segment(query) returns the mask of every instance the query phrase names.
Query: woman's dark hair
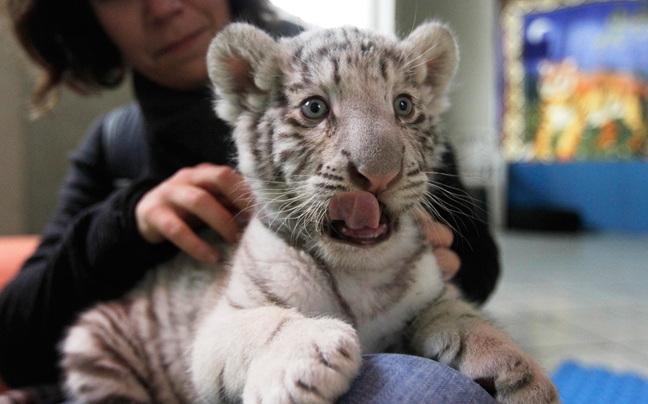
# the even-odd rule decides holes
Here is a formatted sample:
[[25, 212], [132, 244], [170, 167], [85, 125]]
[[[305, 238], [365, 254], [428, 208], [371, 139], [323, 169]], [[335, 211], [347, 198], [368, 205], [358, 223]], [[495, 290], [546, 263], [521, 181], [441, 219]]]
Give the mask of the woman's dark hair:
[[[32, 95], [32, 103], [37, 112], [42, 112], [52, 107], [56, 99], [55, 94], [60, 85], [64, 85], [81, 94], [95, 93], [105, 88], [113, 88], [119, 85], [126, 75], [127, 68], [118, 49], [104, 32], [93, 11], [89, 0], [7, 0], [7, 8], [14, 32], [22, 46], [30, 57], [34, 61], [43, 69], [43, 73], [36, 85]], [[228, 0], [233, 21], [245, 21], [262, 27], [269, 21], [276, 18], [276, 13], [267, 0]]]

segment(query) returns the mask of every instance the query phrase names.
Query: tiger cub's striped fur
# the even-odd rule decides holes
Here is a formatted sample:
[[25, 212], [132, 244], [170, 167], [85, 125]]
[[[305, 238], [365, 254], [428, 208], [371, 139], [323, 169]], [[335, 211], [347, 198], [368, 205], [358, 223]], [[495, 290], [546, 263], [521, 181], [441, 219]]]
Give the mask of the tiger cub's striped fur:
[[151, 272], [140, 286], [121, 301], [100, 305], [83, 315], [64, 343], [64, 365], [70, 394], [83, 402], [190, 403], [197, 402], [330, 403], [346, 391], [360, 367], [362, 352], [401, 351], [436, 359], [457, 368], [471, 378], [492, 381], [499, 403], [558, 403], [555, 389], [534, 362], [444, 281], [412, 211], [428, 205], [429, 174], [437, 168], [445, 144], [438, 131], [439, 115], [447, 108], [446, 91], [456, 68], [457, 52], [453, 34], [442, 24], [428, 22], [402, 41], [351, 28], [316, 31], [276, 42], [257, 28], [242, 24], [231, 25], [213, 41], [208, 57], [210, 75], [218, 94], [217, 113], [234, 127], [233, 134], [239, 154], [239, 169], [247, 177], [256, 199], [256, 214], [225, 266], [202, 266], [183, 255]]

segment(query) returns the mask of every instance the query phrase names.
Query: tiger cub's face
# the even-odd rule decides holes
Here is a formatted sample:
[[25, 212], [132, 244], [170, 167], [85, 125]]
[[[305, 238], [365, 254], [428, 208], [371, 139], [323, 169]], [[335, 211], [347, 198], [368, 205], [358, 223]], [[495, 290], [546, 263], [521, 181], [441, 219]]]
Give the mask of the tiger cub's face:
[[402, 230], [401, 221], [403, 214], [423, 205], [428, 187], [428, 174], [433, 171], [443, 151], [443, 142], [436, 129], [440, 115], [447, 107], [446, 91], [456, 68], [457, 50], [453, 36], [443, 24], [428, 22], [402, 41], [348, 27], [310, 32], [277, 42], [258, 29], [244, 24], [233, 24], [214, 39], [208, 56], [209, 72], [218, 96], [216, 109], [219, 116], [233, 126], [239, 161], [239, 168], [249, 181], [255, 195], [258, 212], [265, 224], [294, 243], [335, 255], [370, 251], [374, 254], [384, 252]]

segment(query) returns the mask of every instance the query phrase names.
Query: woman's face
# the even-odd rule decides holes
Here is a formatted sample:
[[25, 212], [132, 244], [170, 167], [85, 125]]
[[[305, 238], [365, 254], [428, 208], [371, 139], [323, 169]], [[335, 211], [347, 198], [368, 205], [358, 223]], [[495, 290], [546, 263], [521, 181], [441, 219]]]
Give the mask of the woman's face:
[[133, 69], [159, 84], [176, 89], [188, 89], [197, 88], [204, 85], [207, 79], [206, 54], [211, 40], [231, 19], [229, 7], [227, 0], [90, 0], [96, 15], [105, 31], [119, 49], [126, 61]]

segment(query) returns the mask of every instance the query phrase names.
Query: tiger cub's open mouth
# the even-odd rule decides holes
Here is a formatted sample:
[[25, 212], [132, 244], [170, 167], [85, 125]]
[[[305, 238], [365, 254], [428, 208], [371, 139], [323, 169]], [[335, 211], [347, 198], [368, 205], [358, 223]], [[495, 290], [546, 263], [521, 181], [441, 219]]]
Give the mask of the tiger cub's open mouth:
[[329, 203], [329, 218], [332, 224], [329, 235], [336, 240], [359, 246], [372, 246], [380, 243], [388, 239], [392, 232], [393, 222], [385, 211], [384, 205], [379, 202], [373, 194], [363, 191], [349, 191], [334, 195]]

